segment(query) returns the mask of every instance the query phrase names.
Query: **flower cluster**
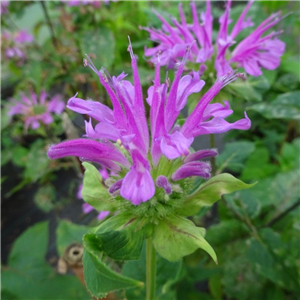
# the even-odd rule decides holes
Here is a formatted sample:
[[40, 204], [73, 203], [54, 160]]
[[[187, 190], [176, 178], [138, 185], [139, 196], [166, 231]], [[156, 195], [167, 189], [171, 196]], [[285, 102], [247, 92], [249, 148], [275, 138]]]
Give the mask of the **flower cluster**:
[[0, 6], [0, 15], [5, 14], [9, 13], [8, 12], [8, 7], [10, 2], [8, 1], [1, 1]]
[[[79, 1], [75, 0], [77, 1], [68, 1], [67, 0], [68, 6], [76, 6], [87, 5], [91, 5], [95, 8], [99, 8], [101, 6], [101, 2], [106, 3], [104, 4], [108, 4], [111, 1], [107, 0], [98, 1], [92, 0], [83, 0]], [[115, 2], [117, 0], [113, 1]]]
[[77, 98], [77, 94], [68, 101], [68, 108], [79, 113], [88, 115], [98, 123], [94, 127], [91, 120], [85, 124], [86, 128], [86, 138], [67, 141], [50, 147], [48, 153], [49, 158], [54, 159], [70, 156], [78, 156], [81, 160], [97, 163], [111, 171], [113, 175], [108, 191], [112, 198], [120, 195], [135, 205], [145, 202], [154, 197], [159, 200], [166, 201], [182, 193], [185, 178], [193, 176], [200, 176], [206, 179], [210, 177], [211, 168], [208, 162], [200, 161], [201, 159], [217, 155], [217, 151], [213, 149], [190, 153], [190, 147], [195, 137], [202, 134], [221, 133], [233, 129], [247, 130], [250, 126], [250, 121], [245, 112], [245, 118], [230, 124], [224, 119], [233, 112], [225, 100], [224, 105], [218, 103], [210, 104], [212, 100], [224, 86], [230, 83], [241, 75], [230, 72], [222, 77], [218, 78], [214, 85], [205, 93], [191, 114], [182, 126], [175, 123], [180, 112], [184, 107], [190, 94], [199, 92], [205, 84], [196, 71], [182, 77], [185, 63], [190, 54], [191, 47], [187, 47], [184, 57], [180, 64], [174, 80], [171, 86], [168, 78], [164, 83], [160, 83], [160, 55], [157, 59], [154, 83], [148, 90], [148, 96], [146, 100], [150, 107], [150, 134], [149, 132], [142, 92], [137, 66], [137, 58], [134, 54], [130, 43], [129, 48], [134, 80], [134, 85], [123, 79], [127, 76], [123, 73], [117, 77], [111, 77], [104, 68], [98, 70], [89, 59], [84, 61], [85, 65], [90, 67], [99, 77], [100, 82], [106, 90], [112, 102], [113, 109], [94, 101]]
[[65, 104], [62, 100], [60, 95], [56, 95], [52, 97], [50, 101], [46, 101], [47, 95], [45, 91], [42, 91], [39, 97], [35, 93], [31, 92], [29, 97], [23, 93], [21, 95], [21, 101], [11, 99], [10, 107], [8, 113], [9, 116], [18, 115], [22, 115], [24, 121], [26, 131], [30, 127], [35, 130], [40, 127], [40, 121], [46, 125], [47, 125], [53, 122], [52, 113], [59, 114], [64, 110]]
[[[210, 1], [207, 1], [206, 7], [206, 11], [201, 13], [201, 24], [199, 21], [195, 3], [191, 3], [193, 21], [192, 25], [187, 23], [182, 9], [182, 4], [179, 4], [179, 8], [181, 23], [174, 18], [172, 20], [174, 26], [172, 27], [160, 14], [156, 13], [163, 24], [162, 30], [158, 30], [151, 28], [141, 28], [150, 32], [150, 39], [160, 44], [153, 48], [145, 49], [145, 55], [151, 57], [154, 63], [157, 59], [156, 54], [162, 51], [161, 60], [162, 64], [172, 68], [179, 58], [183, 57], [186, 46], [196, 39], [197, 43], [193, 44], [190, 55], [188, 59], [201, 64], [200, 70], [203, 72], [206, 68], [205, 63], [214, 56], [214, 64], [218, 77], [225, 75], [232, 70], [232, 65], [235, 64], [239, 67], [243, 67], [247, 73], [254, 76], [258, 76], [262, 74], [261, 68], [272, 70], [277, 68], [280, 63], [280, 58], [284, 52], [285, 48], [285, 44], [275, 37], [283, 31], [273, 32], [262, 37], [266, 31], [278, 23], [281, 19], [280, 12], [273, 14], [263, 22], [250, 34], [244, 39], [240, 43], [236, 44], [235, 39], [240, 32], [247, 27], [254, 26], [250, 18], [245, 19], [248, 11], [254, 0], [250, 0], [247, 4], [244, 10], [233, 27], [232, 31], [228, 34], [228, 25], [231, 21], [230, 16], [231, 1], [227, 1], [224, 14], [219, 19], [220, 27], [214, 46], [212, 30], [213, 21], [213, 17], [211, 13]], [[229, 52], [229, 48], [234, 45], [233, 52]]]
[[[87, 214], [94, 210], [93, 206], [89, 205], [88, 203], [85, 203], [82, 205], [82, 209], [85, 214]], [[110, 211], [100, 211], [97, 217], [98, 220], [102, 220], [110, 214]], [[102, 169], [100, 169], [99, 172], [102, 178], [105, 180], [110, 176], [105, 168]], [[79, 187], [78, 189], [77, 196], [78, 199], [82, 199], [83, 198], [82, 196], [83, 182]]]
[[15, 33], [11, 33], [6, 31], [2, 34], [2, 45], [3, 45], [2, 49], [4, 49], [4, 56], [8, 59], [16, 59], [19, 63], [23, 63], [26, 59], [26, 55], [24, 51], [24, 46], [25, 44], [29, 44], [33, 42], [33, 36], [30, 34], [25, 30], [22, 30]]

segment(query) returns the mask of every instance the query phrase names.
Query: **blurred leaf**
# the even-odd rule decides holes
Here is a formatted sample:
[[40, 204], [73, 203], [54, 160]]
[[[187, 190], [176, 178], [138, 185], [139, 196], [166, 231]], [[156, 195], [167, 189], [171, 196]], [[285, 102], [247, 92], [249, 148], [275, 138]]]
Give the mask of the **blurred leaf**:
[[238, 80], [230, 84], [227, 89], [231, 91], [234, 94], [248, 101], [262, 101], [262, 97], [263, 93], [270, 89], [270, 85], [269, 82], [264, 76], [255, 77], [250, 77], [246, 78], [248, 79], [244, 81]]
[[285, 246], [282, 242], [279, 235], [275, 233], [272, 229], [269, 228], [259, 231], [262, 236], [262, 243], [253, 238], [249, 240], [249, 248], [247, 252], [247, 259], [254, 264], [256, 268], [259, 273], [283, 288], [289, 290], [299, 291], [299, 287], [297, 281], [297, 273], [294, 266], [291, 270], [285, 267], [281, 257], [277, 254], [282, 250], [284, 251]]
[[26, 165], [24, 173], [24, 177], [34, 182], [38, 180], [40, 178], [48, 171], [49, 160], [48, 156], [47, 158], [45, 141], [40, 139], [37, 139], [31, 146], [28, 154], [27, 159]]
[[[10, 106], [5, 106], [7, 107], [1, 108], [1, 130], [5, 129], [9, 124], [11, 121], [11, 119], [12, 117], [8, 115], [9, 107]], [[3, 102], [2, 103], [3, 105]]]
[[297, 76], [291, 73], [286, 73], [277, 78], [274, 84], [274, 88], [282, 92], [288, 92], [297, 89], [297, 88], [299, 84], [299, 80]]
[[296, 139], [291, 143], [284, 143], [281, 149], [281, 151], [280, 155], [276, 155], [277, 159], [283, 172], [288, 171], [294, 169], [299, 169], [300, 161], [299, 152], [300, 154], [300, 138]]
[[13, 299], [29, 299], [33, 300], [64, 299], [85, 300], [89, 299], [85, 289], [76, 277], [68, 275], [61, 276], [56, 274], [54, 270], [46, 261], [45, 258], [48, 242], [48, 222], [43, 222], [35, 225], [24, 232], [15, 242], [9, 258], [9, 267], [2, 271], [1, 286], [2, 291], [11, 295], [15, 295]]
[[282, 56], [282, 60], [281, 63], [280, 68], [286, 72], [291, 73], [296, 76], [299, 82], [300, 80], [300, 65], [299, 58], [291, 55], [287, 53], [286, 54]]
[[300, 91], [296, 91], [282, 94], [275, 99], [272, 103], [260, 103], [251, 106], [247, 108], [261, 113], [265, 118], [272, 119], [293, 119], [300, 120], [300, 101], [299, 103], [300, 95]]
[[95, 30], [89, 30], [85, 31], [80, 39], [81, 41], [81, 45], [82, 53], [89, 55], [99, 70], [102, 66], [107, 69], [111, 67], [114, 61], [115, 51], [115, 38], [111, 30], [103, 26], [101, 26]]
[[240, 178], [244, 181], [252, 180], [256, 180], [262, 178], [267, 177], [276, 173], [280, 169], [276, 165], [269, 163], [270, 157], [269, 158], [269, 153], [267, 149], [263, 147], [257, 147], [254, 151], [248, 158]]
[[[176, 283], [180, 278], [181, 271], [182, 265], [182, 261], [176, 262], [171, 262], [157, 255], [156, 260], [156, 300], [167, 300], [176, 299], [174, 293], [172, 289], [172, 285]], [[139, 259], [134, 261], [129, 261], [125, 263], [122, 270], [122, 274], [128, 277], [144, 282], [146, 282], [146, 248], [144, 243], [141, 255]], [[145, 287], [127, 290], [126, 291], [126, 295], [128, 299], [135, 300], [145, 299]]]
[[230, 170], [234, 172], [241, 172], [244, 167], [244, 163], [245, 161], [254, 150], [255, 148], [254, 143], [247, 141], [240, 141], [238, 142], [227, 143], [224, 148], [223, 152], [216, 157], [216, 163], [218, 168], [219, 168], [218, 172], [220, 172], [224, 169], [226, 169]]
[[84, 234], [86, 234], [89, 229], [89, 227], [72, 223], [66, 220], [59, 220], [58, 227], [57, 225], [56, 232], [56, 243], [58, 254], [61, 256], [69, 245], [73, 243], [81, 243], [82, 245], [82, 239]]
[[28, 149], [21, 146], [18, 146], [10, 150], [12, 154], [12, 160], [14, 164], [21, 167], [26, 165], [28, 152], [29, 152]]
[[56, 196], [56, 194], [54, 186], [50, 184], [47, 184], [47, 185], [40, 187], [34, 197], [34, 201], [35, 203], [42, 211], [47, 212], [51, 211], [54, 207], [55, 209], [55, 203], [54, 203]]
[[206, 236], [207, 241], [215, 247], [225, 245], [223, 244], [229, 243], [239, 238], [248, 233], [247, 229], [241, 221], [232, 219], [233, 220], [223, 220], [218, 224], [213, 225], [208, 228]]

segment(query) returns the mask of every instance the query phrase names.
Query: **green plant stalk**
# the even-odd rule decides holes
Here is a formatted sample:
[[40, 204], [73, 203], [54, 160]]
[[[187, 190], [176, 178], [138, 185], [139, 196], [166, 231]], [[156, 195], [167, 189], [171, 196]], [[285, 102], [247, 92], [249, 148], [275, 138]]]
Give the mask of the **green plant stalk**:
[[[212, 173], [211, 171], [212, 176], [216, 175], [216, 166], [215, 157], [211, 157], [211, 161]], [[210, 134], [210, 147], [211, 149], [215, 148], [215, 138], [213, 134]]]
[[146, 242], [146, 300], [153, 300], [155, 299], [156, 281], [156, 253], [154, 248], [152, 244], [152, 237], [149, 237]]

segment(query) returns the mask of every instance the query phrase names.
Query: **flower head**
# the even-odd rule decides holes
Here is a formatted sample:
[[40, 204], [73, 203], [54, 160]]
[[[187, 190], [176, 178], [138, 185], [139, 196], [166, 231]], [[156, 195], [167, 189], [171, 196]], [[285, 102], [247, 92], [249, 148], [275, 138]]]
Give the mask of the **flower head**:
[[63, 142], [50, 148], [47, 155], [52, 159], [70, 156], [78, 156], [81, 160], [97, 163], [113, 172], [113, 177], [116, 183], [107, 190], [112, 196], [116, 195], [130, 201], [134, 206], [150, 200], [162, 202], [180, 198], [187, 179], [192, 176], [200, 176], [204, 178], [209, 178], [211, 169], [209, 163], [198, 160], [211, 156], [217, 156], [216, 150], [202, 150], [191, 154], [190, 147], [195, 137], [202, 134], [215, 133], [221, 133], [235, 128], [245, 130], [250, 127], [250, 121], [245, 113], [245, 118], [233, 123], [229, 123], [224, 119], [232, 113], [228, 102], [212, 104], [210, 102], [224, 86], [240, 76], [234, 72], [230, 72], [217, 80], [215, 84], [205, 93], [190, 116], [186, 120], [182, 127], [175, 123], [180, 112], [186, 105], [188, 96], [201, 90], [205, 83], [199, 76], [197, 72], [182, 76], [185, 63], [191, 52], [192, 44], [187, 47], [183, 59], [178, 65], [178, 69], [172, 85], [167, 78], [165, 82], [160, 82], [161, 56], [157, 56], [154, 84], [148, 89], [148, 96], [146, 100], [150, 107], [150, 131], [149, 129], [137, 65], [137, 58], [134, 54], [130, 43], [127, 51], [130, 52], [134, 83], [127, 81], [124, 73], [116, 77], [111, 77], [104, 68], [98, 70], [88, 57], [83, 63], [88, 66], [96, 73], [110, 98], [114, 109], [109, 108], [98, 102], [77, 98], [77, 94], [68, 101], [67, 107], [78, 113], [87, 114], [97, 122], [94, 127], [91, 120], [86, 123], [86, 131], [85, 138]]
[[3, 14], [7, 14], [8, 12], [8, 8], [10, 1], [1, 1], [0, 12], [1, 16]]
[[13, 33], [6, 31], [2, 34], [2, 42], [3, 46], [2, 48], [4, 51], [4, 56], [8, 59], [13, 59], [17, 60], [19, 64], [23, 64], [26, 59], [25, 49], [25, 45], [33, 42], [33, 36], [30, 34], [25, 30], [22, 30], [17, 32]]
[[35, 93], [31, 92], [29, 97], [23, 93], [21, 95], [21, 100], [11, 99], [10, 108], [8, 112], [8, 116], [18, 115], [22, 115], [25, 125], [25, 131], [30, 127], [35, 130], [40, 127], [40, 123], [47, 125], [53, 122], [52, 113], [59, 114], [64, 110], [65, 104], [61, 99], [61, 95], [57, 95], [53, 97], [48, 101], [46, 100], [47, 96], [46, 92], [42, 91], [39, 98]]
[[[201, 24], [199, 21], [195, 3], [191, 2], [191, 8], [193, 20], [193, 24], [187, 24], [182, 8], [182, 4], [179, 4], [179, 9], [181, 21], [172, 18], [173, 28], [158, 12], [156, 14], [163, 24], [162, 30], [158, 30], [151, 28], [142, 28], [150, 33], [150, 39], [159, 44], [153, 48], [145, 49], [145, 55], [152, 57], [151, 60], [156, 64], [158, 51], [162, 53], [161, 65], [167, 65], [171, 69], [177, 61], [184, 56], [184, 48], [195, 39], [197, 42], [191, 48], [191, 53], [187, 59], [202, 64], [200, 69], [207, 60], [211, 60], [214, 54], [215, 67], [218, 77], [222, 76], [232, 70], [232, 66], [235, 62], [238, 67], [243, 67], [247, 73], [254, 76], [258, 76], [262, 74], [261, 68], [272, 70], [277, 68], [280, 63], [280, 58], [284, 52], [285, 48], [285, 44], [276, 37], [283, 31], [273, 32], [264, 36], [266, 31], [277, 24], [281, 19], [280, 12], [272, 15], [263, 22], [247, 37], [237, 44], [235, 41], [236, 36], [245, 28], [253, 26], [250, 17], [246, 19], [246, 15], [254, 0], [250, 0], [247, 4], [244, 10], [235, 24], [231, 32], [228, 34], [228, 25], [231, 21], [230, 16], [231, 1], [227, 1], [224, 13], [219, 19], [220, 28], [215, 42], [216, 46], [213, 45], [212, 28], [212, 23], [213, 19], [210, 6], [210, 1], [207, 1], [206, 7], [206, 11], [201, 13]], [[229, 51], [234, 44], [235, 46], [231, 54]]]

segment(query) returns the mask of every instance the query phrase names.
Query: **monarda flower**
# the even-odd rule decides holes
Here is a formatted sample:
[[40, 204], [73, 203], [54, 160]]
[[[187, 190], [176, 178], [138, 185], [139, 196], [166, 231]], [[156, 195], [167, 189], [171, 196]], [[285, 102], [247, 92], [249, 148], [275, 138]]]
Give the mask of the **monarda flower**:
[[25, 129], [26, 131], [30, 127], [34, 130], [40, 127], [40, 123], [47, 125], [53, 122], [52, 114], [61, 114], [64, 109], [65, 104], [62, 100], [60, 95], [56, 95], [47, 102], [47, 95], [45, 91], [42, 91], [39, 97], [33, 92], [31, 92], [29, 97], [23, 93], [21, 95], [20, 100], [12, 99], [10, 101], [8, 115], [10, 116], [17, 115], [21, 115], [24, 121]]
[[[67, 107], [78, 113], [90, 116], [90, 120], [85, 122], [86, 133], [84, 138], [66, 141], [50, 147], [48, 151], [49, 158], [56, 159], [71, 156], [79, 157], [85, 169], [82, 193], [83, 200], [99, 211], [118, 212], [84, 236], [83, 241], [88, 255], [98, 260], [102, 252], [115, 260], [127, 260], [138, 259], [141, 251], [144, 239], [148, 239], [161, 256], [171, 261], [175, 261], [199, 248], [204, 249], [217, 262], [216, 253], [204, 239], [205, 229], [197, 227], [194, 223], [186, 218], [196, 213], [204, 206], [210, 206], [219, 199], [222, 194], [250, 187], [228, 174], [221, 174], [195, 188], [195, 177], [201, 177], [204, 181], [210, 177], [211, 167], [205, 159], [218, 155], [216, 149], [201, 150], [194, 152], [190, 147], [195, 137], [199, 135], [225, 132], [231, 129], [247, 130], [250, 126], [250, 121], [245, 112], [245, 118], [230, 124], [224, 119], [232, 113], [228, 102], [209, 104], [224, 86], [241, 76], [231, 71], [218, 79], [199, 101], [194, 110], [183, 124], [176, 119], [184, 107], [190, 94], [199, 92], [205, 84], [197, 72], [182, 76], [186, 61], [190, 55], [191, 45], [187, 46], [183, 59], [178, 65], [178, 69], [172, 84], [167, 80], [160, 82], [161, 58], [158, 54], [153, 85], [148, 90], [146, 101], [150, 107], [150, 114], [148, 123], [137, 65], [137, 59], [130, 44], [128, 49], [130, 52], [134, 83], [127, 81], [124, 73], [112, 78], [104, 68], [98, 70], [88, 57], [83, 63], [94, 71], [111, 99], [112, 109], [98, 102], [78, 98], [77, 94], [68, 101]], [[95, 166], [91, 162], [109, 170], [110, 176], [105, 181]]]
[[2, 35], [2, 48], [4, 51], [3, 55], [8, 59], [14, 59], [20, 64], [24, 63], [26, 59], [25, 49], [25, 45], [33, 42], [33, 36], [30, 34], [25, 30], [24, 30], [19, 31], [14, 33], [12, 33], [5, 31]]
[[161, 64], [172, 68], [179, 58], [182, 58], [185, 52], [184, 50], [187, 45], [196, 39], [197, 43], [193, 44], [188, 59], [193, 62], [200, 63], [200, 70], [204, 71], [206, 62], [213, 59], [218, 78], [232, 71], [232, 66], [243, 67], [247, 73], [254, 76], [258, 76], [262, 74], [261, 68], [272, 70], [276, 69], [280, 63], [280, 58], [284, 52], [285, 48], [285, 44], [276, 37], [283, 31], [272, 32], [265, 35], [266, 31], [277, 24], [281, 19], [280, 12], [273, 14], [263, 22], [247, 37], [237, 44], [235, 39], [242, 30], [253, 25], [250, 18], [246, 19], [246, 15], [251, 5], [255, 1], [251, 0], [247, 4], [244, 10], [235, 24], [231, 32], [228, 32], [228, 25], [231, 21], [230, 16], [231, 1], [227, 1], [224, 14], [219, 19], [220, 28], [216, 40], [213, 41], [212, 33], [213, 17], [211, 13], [210, 1], [207, 1], [206, 7], [206, 11], [201, 13], [201, 23], [200, 23], [197, 12], [195, 3], [190, 3], [191, 7], [193, 20], [193, 24], [187, 24], [182, 8], [182, 4], [179, 4], [179, 9], [181, 21], [171, 18], [173, 25], [172, 27], [160, 14], [156, 13], [163, 24], [162, 30], [157, 30], [153, 28], [141, 28], [150, 32], [150, 39], [159, 44], [159, 45], [153, 48], [145, 49], [145, 55], [152, 57], [151, 61], [156, 62], [157, 58], [156, 54], [161, 51]]
[[88, 115], [98, 123], [94, 127], [91, 120], [85, 124], [86, 130], [85, 138], [63, 142], [49, 148], [48, 155], [51, 159], [55, 159], [69, 156], [78, 156], [81, 160], [97, 163], [113, 172], [115, 183], [108, 190], [112, 197], [118, 191], [121, 197], [129, 201], [135, 206], [156, 197], [163, 201], [181, 193], [180, 183], [186, 178], [193, 176], [200, 176], [209, 179], [211, 168], [209, 163], [200, 160], [217, 154], [216, 150], [202, 150], [195, 153], [191, 153], [190, 147], [195, 137], [199, 135], [225, 132], [231, 129], [238, 129], [247, 130], [250, 126], [250, 121], [245, 112], [245, 118], [230, 124], [224, 119], [233, 112], [226, 100], [223, 105], [218, 103], [209, 104], [223, 87], [241, 75], [232, 72], [220, 77], [201, 99], [192, 113], [181, 126], [175, 123], [180, 112], [185, 106], [189, 95], [200, 91], [205, 83], [196, 71], [182, 77], [185, 63], [190, 54], [191, 47], [187, 47], [186, 53], [179, 67], [172, 85], [170, 86], [168, 79], [163, 83], [160, 82], [160, 56], [157, 59], [154, 83], [148, 90], [148, 96], [146, 100], [150, 107], [150, 133], [148, 127], [142, 91], [137, 66], [137, 59], [133, 53], [131, 46], [129, 46], [133, 71], [134, 85], [124, 79], [127, 75], [123, 73], [117, 77], [111, 77], [103, 67], [99, 72], [89, 59], [84, 61], [99, 77], [101, 83], [106, 90], [112, 102], [113, 110], [98, 102], [79, 99], [76, 95], [69, 100], [67, 107], [79, 113]]
[[5, 14], [9, 13], [8, 12], [8, 7], [10, 2], [8, 1], [1, 1], [0, 6], [0, 15]]

